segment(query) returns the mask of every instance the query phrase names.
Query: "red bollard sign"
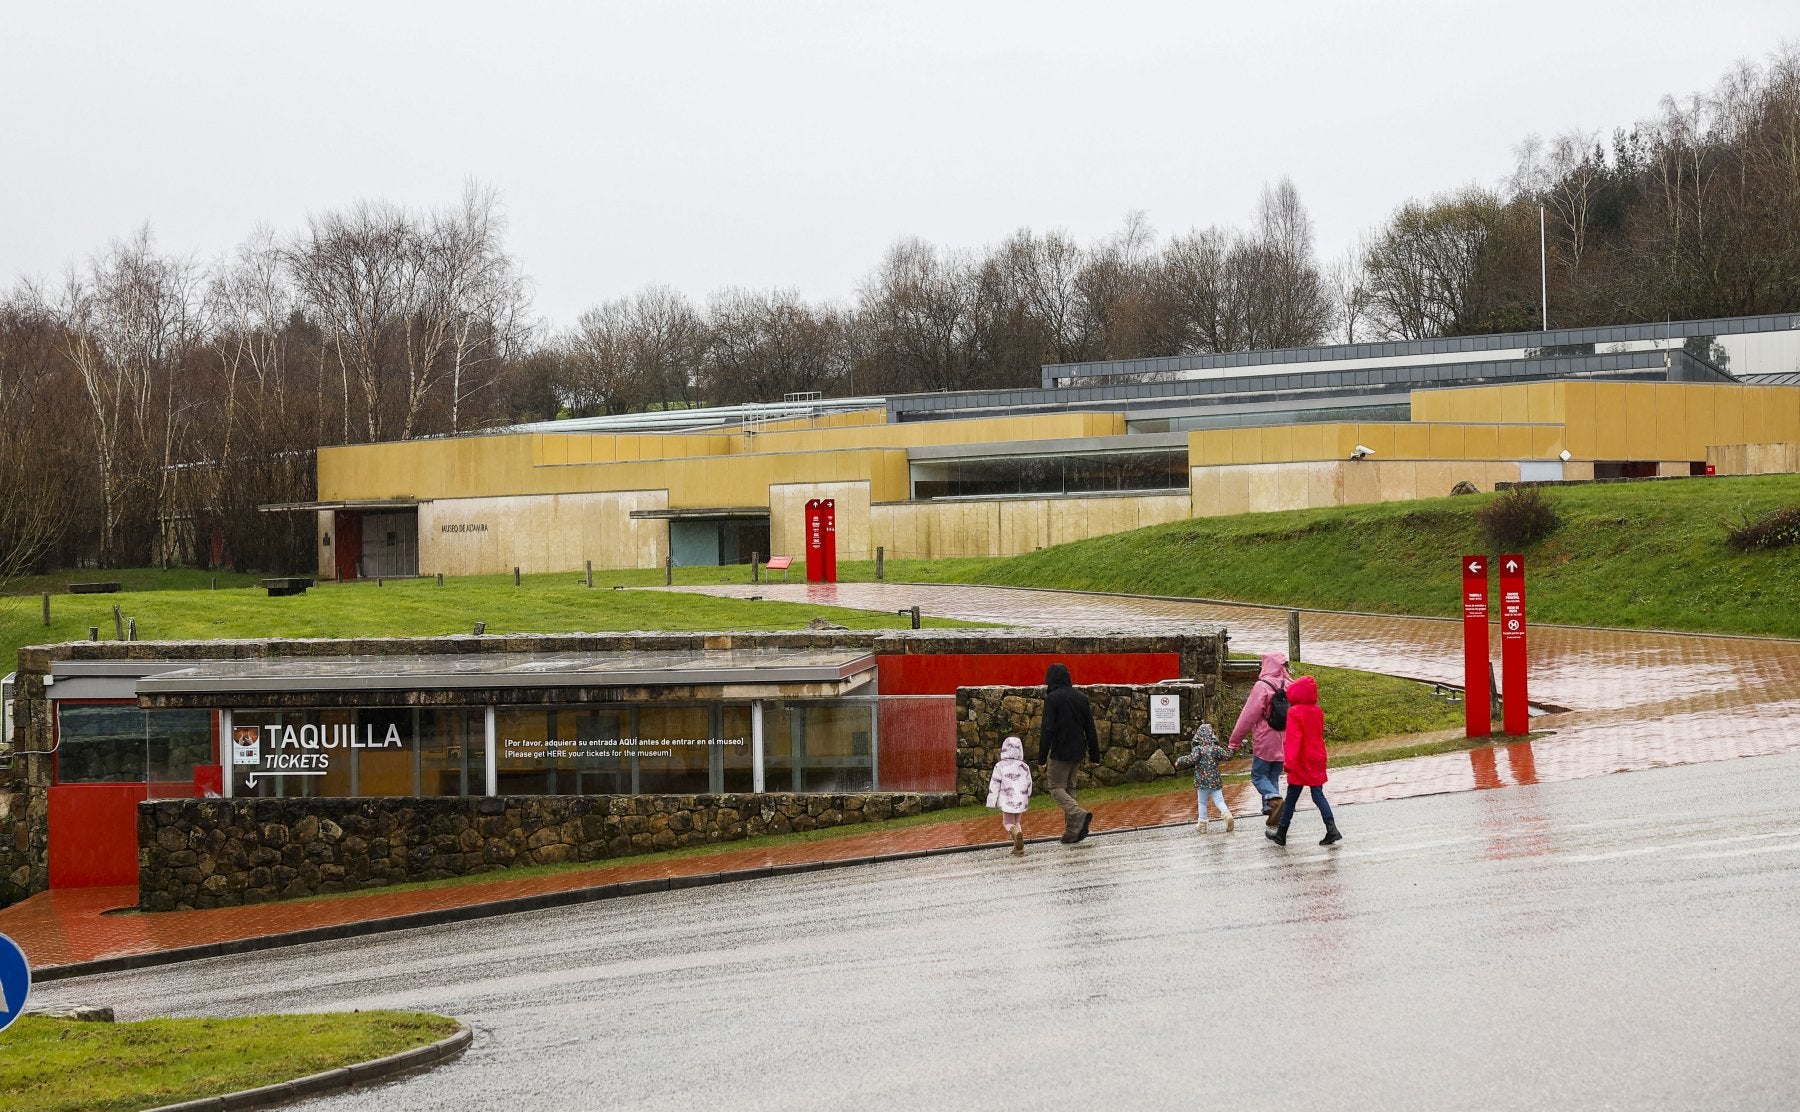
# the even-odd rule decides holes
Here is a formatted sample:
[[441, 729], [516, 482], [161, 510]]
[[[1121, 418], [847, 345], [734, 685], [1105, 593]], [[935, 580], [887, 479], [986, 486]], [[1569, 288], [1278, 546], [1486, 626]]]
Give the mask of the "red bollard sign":
[[806, 578], [808, 582], [822, 582], [824, 574], [824, 537], [823, 514], [820, 500], [812, 499], [805, 504], [805, 554]]
[[835, 500], [812, 499], [805, 505], [806, 521], [806, 577], [808, 582], [836, 582]]
[[1500, 556], [1499, 575], [1502, 659], [1503, 727], [1507, 735], [1523, 735], [1529, 732], [1529, 710], [1527, 672], [1527, 632], [1525, 586], [1525, 563], [1522, 554], [1508, 554]]
[[1488, 578], [1487, 557], [1483, 555], [1465, 555], [1462, 559], [1462, 581], [1465, 671], [1465, 716], [1467, 737], [1484, 738], [1491, 735], [1490, 664], [1488, 617]]

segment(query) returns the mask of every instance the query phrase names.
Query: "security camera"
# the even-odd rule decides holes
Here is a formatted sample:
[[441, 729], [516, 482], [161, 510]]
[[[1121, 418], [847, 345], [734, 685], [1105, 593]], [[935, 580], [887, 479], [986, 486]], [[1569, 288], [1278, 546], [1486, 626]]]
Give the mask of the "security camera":
[[1566, 449], [1559, 452], [1559, 458], [1564, 462], [1569, 462], [1572, 458], [1571, 453]]
[[1364, 445], [1358, 444], [1353, 450], [1350, 456], [1351, 460], [1360, 460], [1374, 455], [1373, 450]]

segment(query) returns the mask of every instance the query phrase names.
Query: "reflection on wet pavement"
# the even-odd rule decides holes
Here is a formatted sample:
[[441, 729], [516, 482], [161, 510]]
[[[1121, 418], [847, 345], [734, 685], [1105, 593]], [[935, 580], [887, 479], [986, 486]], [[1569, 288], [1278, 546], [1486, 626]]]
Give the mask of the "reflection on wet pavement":
[[[1800, 641], [1536, 626], [1529, 637], [1530, 687], [1534, 700], [1570, 710], [1533, 719], [1533, 729], [1555, 732], [1519, 752], [1509, 746], [1498, 756], [1455, 753], [1333, 771], [1333, 794], [1363, 800], [1572, 779], [1617, 772], [1779, 753], [1800, 748]], [[759, 593], [772, 600], [890, 611], [917, 604], [930, 616], [1053, 630], [1144, 632], [1151, 629], [1228, 630], [1233, 652], [1286, 651], [1286, 609], [1183, 600], [990, 587], [887, 584], [768, 584], [674, 588], [729, 597]], [[1308, 611], [1302, 615], [1302, 657], [1310, 662], [1461, 685], [1461, 628], [1460, 621]], [[1500, 660], [1497, 626], [1491, 655]]]

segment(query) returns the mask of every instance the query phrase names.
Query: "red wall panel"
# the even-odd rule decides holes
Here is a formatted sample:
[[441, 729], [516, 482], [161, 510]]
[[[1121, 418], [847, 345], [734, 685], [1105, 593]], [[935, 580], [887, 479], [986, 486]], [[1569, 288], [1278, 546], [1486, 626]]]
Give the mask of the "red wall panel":
[[1162, 653], [1082, 654], [994, 654], [878, 655], [880, 692], [884, 695], [951, 694], [961, 686], [1041, 686], [1048, 665], [1059, 661], [1068, 665], [1075, 684], [1146, 684], [1180, 677], [1180, 655], [1175, 652]]
[[[149, 784], [137, 782], [55, 785], [48, 789], [48, 858], [49, 884], [53, 889], [138, 884], [137, 804], [148, 797]], [[192, 797], [195, 793], [192, 784], [156, 783], [157, 798]]]
[[955, 701], [953, 697], [882, 699], [879, 704], [879, 789], [885, 792], [948, 792], [956, 789], [955, 739], [956, 735]]

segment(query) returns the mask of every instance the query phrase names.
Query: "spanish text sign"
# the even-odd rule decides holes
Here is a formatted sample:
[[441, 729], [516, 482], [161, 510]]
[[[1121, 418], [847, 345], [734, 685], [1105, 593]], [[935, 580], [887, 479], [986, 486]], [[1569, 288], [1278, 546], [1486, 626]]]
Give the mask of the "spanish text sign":
[[1464, 629], [1464, 673], [1466, 734], [1472, 738], [1485, 738], [1491, 735], [1491, 718], [1489, 676], [1490, 662], [1488, 620], [1488, 565], [1486, 555], [1464, 555], [1461, 562]]
[[1524, 557], [1520, 554], [1505, 554], [1499, 558], [1501, 609], [1503, 728], [1508, 735], [1523, 735], [1529, 732], [1526, 598]]

